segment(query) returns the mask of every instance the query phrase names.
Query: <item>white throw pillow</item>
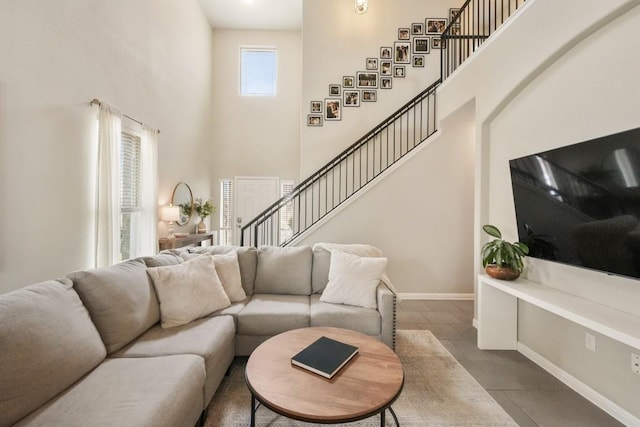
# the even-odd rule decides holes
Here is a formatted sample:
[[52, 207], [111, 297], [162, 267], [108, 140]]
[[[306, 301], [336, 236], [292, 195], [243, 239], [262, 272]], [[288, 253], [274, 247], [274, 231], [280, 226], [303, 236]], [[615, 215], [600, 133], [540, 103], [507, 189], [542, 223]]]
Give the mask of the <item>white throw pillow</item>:
[[229, 298], [231, 303], [245, 300], [247, 297], [242, 285], [240, 270], [237, 254], [234, 250], [225, 254], [218, 254], [213, 256], [216, 271], [219, 277], [225, 291]]
[[153, 282], [160, 305], [161, 323], [162, 328], [168, 328], [183, 325], [230, 305], [230, 301], [217, 274], [212, 256], [200, 256], [177, 265], [148, 268], [147, 271]]
[[373, 309], [377, 309], [376, 289], [380, 280], [386, 269], [387, 259], [383, 258], [362, 257], [337, 251], [332, 251], [328, 279], [328, 283], [321, 296], [319, 301], [364, 307]]

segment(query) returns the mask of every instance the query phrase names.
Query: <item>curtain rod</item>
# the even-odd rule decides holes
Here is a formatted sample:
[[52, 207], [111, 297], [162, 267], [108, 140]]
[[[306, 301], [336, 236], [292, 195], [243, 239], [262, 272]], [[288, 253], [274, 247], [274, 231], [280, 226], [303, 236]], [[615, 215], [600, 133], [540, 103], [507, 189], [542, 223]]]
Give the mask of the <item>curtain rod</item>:
[[[90, 105], [96, 105], [100, 106], [103, 105], [110, 106], [110, 105], [96, 98], [95, 98], [90, 101]], [[147, 126], [142, 122], [136, 119], [125, 114], [121, 115], [141, 125], [142, 126]], [[160, 129], [155, 129], [158, 134], [160, 133]]]

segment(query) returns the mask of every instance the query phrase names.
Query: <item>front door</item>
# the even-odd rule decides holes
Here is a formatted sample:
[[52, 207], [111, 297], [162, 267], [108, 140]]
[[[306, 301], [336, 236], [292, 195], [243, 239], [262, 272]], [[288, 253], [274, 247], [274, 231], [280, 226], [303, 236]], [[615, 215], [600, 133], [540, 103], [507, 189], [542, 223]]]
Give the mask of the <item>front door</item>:
[[[279, 198], [279, 179], [276, 177], [235, 177], [235, 203], [236, 231], [234, 234], [234, 244], [240, 245], [241, 228], [273, 203]], [[251, 242], [243, 242], [246, 244], [251, 244]]]

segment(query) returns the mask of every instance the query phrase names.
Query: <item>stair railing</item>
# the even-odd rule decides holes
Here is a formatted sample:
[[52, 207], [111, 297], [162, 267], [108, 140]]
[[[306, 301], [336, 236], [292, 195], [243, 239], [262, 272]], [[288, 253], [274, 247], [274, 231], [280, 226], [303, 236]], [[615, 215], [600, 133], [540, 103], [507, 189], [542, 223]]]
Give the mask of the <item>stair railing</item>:
[[451, 17], [451, 21], [441, 36], [441, 80], [443, 81], [452, 73], [501, 25], [524, 4], [526, 0], [467, 0], [456, 14]]
[[284, 246], [322, 219], [367, 185], [374, 179], [406, 155], [436, 131], [436, 90], [441, 81], [439, 79], [341, 153], [294, 188], [290, 193], [271, 205], [241, 229], [241, 245], [250, 244], [254, 246], [267, 245], [277, 245]]
[[527, 0], [467, 0], [458, 11], [451, 17], [451, 21], [440, 37], [441, 48], [441, 78], [435, 82], [349, 147], [298, 185], [287, 195], [278, 200], [241, 228], [240, 245], [250, 244], [254, 246], [267, 245], [285, 246], [328, 215], [425, 140], [436, 131], [436, 88], [452, 73], [505, 21]]

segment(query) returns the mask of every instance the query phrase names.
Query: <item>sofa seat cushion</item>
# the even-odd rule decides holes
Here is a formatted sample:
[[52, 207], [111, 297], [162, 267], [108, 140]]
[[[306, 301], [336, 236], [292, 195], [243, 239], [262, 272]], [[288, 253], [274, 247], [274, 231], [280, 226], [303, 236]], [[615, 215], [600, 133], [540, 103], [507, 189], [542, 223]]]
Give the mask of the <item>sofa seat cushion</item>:
[[116, 358], [138, 358], [188, 354], [197, 355], [204, 359], [207, 382], [204, 389], [204, 399], [205, 404], [209, 402], [234, 357], [235, 324], [231, 316], [219, 316], [221, 317], [199, 319], [186, 325], [164, 330], [159, 324], [153, 327], [129, 345], [110, 356]]
[[253, 297], [249, 297], [244, 300], [239, 302], [233, 303], [230, 306], [217, 311], [211, 314], [210, 317], [223, 316], [232, 316], [234, 323], [237, 331], [237, 317], [240, 312], [244, 309], [251, 299]]
[[32, 285], [0, 296], [0, 426], [10, 425], [32, 412], [71, 385], [102, 362], [106, 354], [104, 345], [86, 310], [68, 278], [58, 281], [52, 280]]
[[258, 260], [254, 292], [261, 294], [311, 295], [312, 250], [309, 246], [293, 247], [261, 246], [258, 250]]
[[82, 301], [87, 308], [92, 320], [96, 326], [109, 353], [119, 350], [160, 320], [160, 313], [158, 301], [152, 284], [146, 272], [146, 264], [140, 259], [123, 262], [109, 267], [76, 272], [69, 275]]
[[334, 327], [343, 328], [360, 332], [368, 335], [379, 336], [381, 332], [381, 317], [378, 311], [379, 310], [348, 305], [328, 303], [320, 301], [320, 295], [315, 294], [310, 297], [310, 327]]
[[192, 355], [179, 355], [144, 359], [107, 359], [89, 374], [16, 425], [21, 427], [28, 426], [59, 426], [72, 427], [90, 426], [94, 427], [137, 426], [172, 427], [176, 426], [193, 427], [201, 414], [203, 404], [202, 393], [205, 377], [203, 358]]
[[245, 335], [253, 335], [272, 336], [290, 330], [300, 328], [309, 327], [309, 296], [299, 295], [254, 294], [250, 301], [238, 315], [237, 320], [237, 333]]

